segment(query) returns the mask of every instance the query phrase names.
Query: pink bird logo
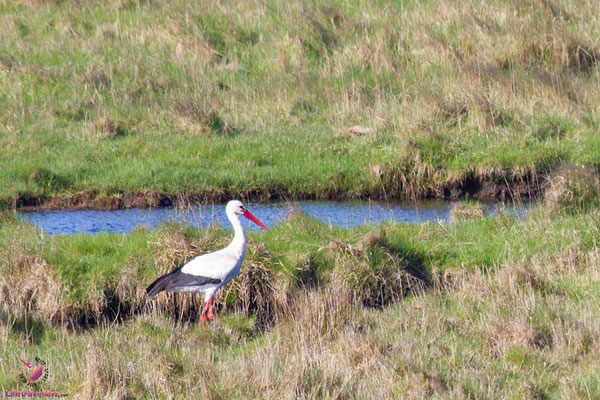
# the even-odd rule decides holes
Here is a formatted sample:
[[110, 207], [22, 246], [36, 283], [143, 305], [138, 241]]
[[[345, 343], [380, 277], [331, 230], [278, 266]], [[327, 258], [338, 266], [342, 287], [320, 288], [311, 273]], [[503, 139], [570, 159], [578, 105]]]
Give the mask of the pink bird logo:
[[32, 363], [29, 363], [23, 360], [19, 360], [30, 370], [32, 370], [30, 375], [22, 373], [20, 374], [20, 378], [23, 383], [40, 383], [46, 380], [48, 376], [48, 371], [46, 367], [46, 362], [37, 356], [34, 360], [38, 363], [38, 367], [36, 368], [33, 367]]

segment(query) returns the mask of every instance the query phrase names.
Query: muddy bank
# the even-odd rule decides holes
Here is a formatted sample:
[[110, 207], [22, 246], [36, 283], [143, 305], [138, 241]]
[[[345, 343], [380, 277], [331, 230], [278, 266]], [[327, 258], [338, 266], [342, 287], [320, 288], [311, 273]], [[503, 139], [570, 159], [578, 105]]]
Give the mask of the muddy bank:
[[474, 177], [437, 186], [426, 186], [419, 189], [398, 187], [390, 188], [378, 188], [358, 193], [344, 193], [332, 188], [317, 192], [294, 192], [281, 188], [258, 188], [240, 191], [232, 190], [197, 192], [163, 193], [155, 191], [116, 192], [107, 194], [92, 190], [57, 197], [21, 195], [17, 199], [0, 201], [0, 206], [13, 208], [24, 211], [73, 209], [78, 210], [112, 210], [136, 208], [182, 207], [201, 204], [222, 203], [236, 197], [247, 202], [260, 202], [294, 200], [346, 200], [357, 199], [390, 200], [447, 199], [445, 200], [474, 199], [485, 201], [499, 201], [528, 200], [538, 197], [541, 191], [542, 177], [524, 178], [508, 180], [503, 177], [495, 177], [479, 178]]

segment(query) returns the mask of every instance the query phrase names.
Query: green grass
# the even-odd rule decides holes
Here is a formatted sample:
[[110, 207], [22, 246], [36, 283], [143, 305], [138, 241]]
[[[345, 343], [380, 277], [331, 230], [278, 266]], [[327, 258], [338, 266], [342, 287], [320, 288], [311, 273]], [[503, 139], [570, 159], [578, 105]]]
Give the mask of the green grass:
[[[0, 107], [0, 202], [57, 197], [109, 198], [131, 192], [185, 193], [218, 196], [225, 193], [304, 196], [420, 195], [467, 178], [512, 180], [543, 174], [561, 163], [600, 165], [598, 134], [598, 21], [587, 17], [599, 11], [596, 5], [584, 1], [531, 4], [525, 1], [447, 4], [434, 2], [386, 4], [356, 0], [317, 5], [309, 1], [285, 5], [275, 1], [210, 3], [181, 0], [166, 3], [116, 0], [106, 2], [86, 1], [76, 5], [33, 1], [4, 2], [0, 6]], [[356, 124], [372, 128], [366, 135], [354, 134], [348, 129]]]
[[[556, 212], [539, 205], [521, 220], [505, 214], [444, 224], [365, 226], [352, 229], [333, 228], [303, 216], [296, 216], [266, 233], [250, 233], [249, 253], [241, 275], [232, 282], [233, 291], [221, 294], [218, 321], [206, 328], [188, 320], [199, 306], [192, 296], [161, 297], [152, 306], [143, 295], [143, 288], [158, 275], [197, 253], [224, 245], [231, 233], [217, 228], [199, 231], [169, 224], [155, 231], [141, 229], [128, 234], [48, 236], [5, 215], [0, 230], [0, 268], [2, 300], [0, 338], [2, 363], [0, 381], [4, 390], [23, 386], [18, 381], [18, 359], [38, 356], [51, 363], [51, 375], [44, 387], [84, 398], [164, 398], [183, 393], [198, 397], [250, 397], [279, 398], [294, 394], [309, 398], [370, 396], [420, 398], [425, 395], [440, 398], [593, 398], [599, 395], [596, 367], [600, 355], [596, 319], [600, 289], [597, 271], [600, 235], [598, 210]], [[247, 306], [243, 290], [259, 291], [266, 300]], [[110, 309], [118, 306], [110, 296], [116, 296], [124, 319], [120, 321]], [[273, 316], [265, 327], [258, 324], [267, 309]], [[414, 280], [393, 279], [402, 270]]]
[[[353, 271], [349, 278], [364, 265], [371, 270], [381, 272], [387, 269], [403, 269], [430, 284], [431, 275], [458, 268], [470, 271], [477, 269], [487, 271], [509, 260], [529, 260], [545, 253], [558, 253], [575, 247], [585, 252], [596, 247], [599, 235], [596, 219], [584, 213], [547, 217], [549, 210], [533, 208], [530, 217], [519, 220], [505, 213], [493, 218], [487, 217], [444, 225], [432, 223], [417, 225], [387, 225], [382, 228], [384, 233], [373, 234], [371, 226], [348, 229], [333, 227], [303, 216], [295, 216], [268, 232], [251, 235], [248, 261], [269, 271], [272, 279], [281, 279], [293, 285], [311, 283], [323, 284], [328, 281], [332, 272], [346, 272], [345, 265]], [[29, 226], [20, 224], [9, 218], [0, 228], [1, 251], [4, 275], [25, 278], [33, 264], [55, 283], [60, 302], [69, 312], [100, 313], [107, 302], [107, 294], [123, 290], [128, 294], [139, 292], [158, 275], [168, 271], [197, 254], [226, 246], [231, 232], [218, 228], [201, 231], [176, 225], [166, 225], [155, 231], [140, 228], [129, 234], [115, 234], [48, 236]], [[129, 299], [125, 303], [138, 307], [137, 301]]]
[[[597, 360], [597, 337], [591, 317], [600, 291], [595, 271], [600, 235], [597, 210], [557, 213], [540, 206], [518, 221], [506, 214], [447, 224], [385, 225], [379, 233], [370, 226], [348, 229], [335, 228], [298, 215], [268, 232], [250, 234], [249, 253], [242, 275], [233, 282], [232, 291], [220, 294], [220, 322], [206, 329], [184, 322], [198, 310], [199, 299], [192, 296], [161, 297], [152, 305], [142, 293], [146, 285], [161, 273], [203, 251], [224, 245], [231, 233], [218, 229], [200, 231], [169, 224], [155, 231], [141, 229], [128, 234], [48, 236], [5, 215], [0, 231], [0, 250], [3, 302], [2, 359], [39, 356], [53, 361], [53, 376], [47, 386], [85, 397], [121, 396], [162, 397], [185, 389], [202, 396], [230, 396], [238, 390], [244, 396], [278, 397], [291, 390], [285, 380], [294, 375], [304, 386], [296, 388], [309, 397], [335, 396], [337, 389], [350, 396], [359, 396], [381, 380], [388, 382], [376, 392], [388, 395], [406, 390], [412, 396], [426, 393], [450, 397], [497, 396], [517, 397], [538, 392], [553, 398], [565, 390], [575, 394], [594, 387], [592, 360]], [[373, 364], [372, 353], [379, 354], [373, 378], [358, 378], [358, 383], [345, 386], [340, 383], [361, 372], [361, 360]], [[5, 366], [0, 375], [5, 388], [19, 385], [13, 369]], [[339, 357], [357, 359], [338, 371], [327, 366], [329, 356], [343, 364]], [[245, 375], [250, 384], [243, 388], [227, 374], [232, 368]], [[254, 372], [252, 365], [268, 355], [271, 363]], [[358, 343], [347, 351], [339, 346], [346, 341]], [[548, 364], [560, 369], [560, 374], [547, 372]], [[574, 386], [565, 387], [564, 379], [575, 379]], [[266, 313], [272, 314], [265, 325], [259, 325]], [[119, 356], [109, 358], [112, 349], [119, 349]], [[123, 321], [114, 323], [119, 308]]]
[[[249, 234], [248, 254], [240, 275], [218, 294], [218, 320], [203, 329], [197, 324], [201, 296], [161, 294], [150, 302], [143, 289], [158, 276], [199, 254], [226, 245], [232, 232], [218, 228], [196, 230], [173, 224], [124, 234], [50, 236], [0, 211], [0, 389], [57, 390], [77, 398], [473, 398], [536, 399], [600, 397], [599, 285], [600, 235], [598, 207], [600, 153], [599, 76], [599, 5], [589, 1], [407, 1], [390, 4], [378, 1], [222, 2], [131, 0], [56, 2], [21, 0], [0, 5], [0, 205], [58, 200], [57, 206], [123, 206], [129, 194], [199, 200], [233, 197], [332, 197], [445, 195], [462, 189], [456, 183], [480, 181], [511, 184], [543, 182], [543, 202], [519, 220], [506, 213], [483, 217], [480, 203], [457, 204], [454, 223], [335, 228], [298, 214], [268, 232]], [[37, 355], [50, 365], [49, 380], [39, 387], [26, 387], [19, 381], [20, 359], [32, 361]]]

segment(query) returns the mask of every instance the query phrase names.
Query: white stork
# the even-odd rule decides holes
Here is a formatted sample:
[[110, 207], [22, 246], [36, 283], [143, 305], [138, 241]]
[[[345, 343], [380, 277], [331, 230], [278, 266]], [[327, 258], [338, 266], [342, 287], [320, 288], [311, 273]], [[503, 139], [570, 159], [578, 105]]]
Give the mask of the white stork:
[[202, 326], [207, 319], [214, 319], [213, 309], [215, 296], [218, 290], [239, 274], [246, 250], [246, 236], [240, 220], [241, 214], [265, 230], [269, 230], [237, 200], [231, 200], [226, 207], [226, 214], [234, 229], [234, 237], [230, 244], [223, 249], [198, 256], [169, 273], [162, 276], [149, 285], [146, 291], [148, 296], [151, 297], [162, 291], [179, 292], [203, 292], [205, 301], [201, 318]]

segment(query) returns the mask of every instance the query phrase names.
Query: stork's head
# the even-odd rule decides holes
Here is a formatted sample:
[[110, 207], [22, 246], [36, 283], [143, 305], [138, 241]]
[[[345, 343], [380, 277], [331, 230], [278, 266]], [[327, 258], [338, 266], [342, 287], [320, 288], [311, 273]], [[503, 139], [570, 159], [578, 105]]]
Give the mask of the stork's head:
[[227, 203], [226, 209], [226, 213], [229, 215], [235, 215], [237, 216], [242, 215], [250, 220], [259, 226], [263, 229], [269, 231], [251, 212], [246, 209], [242, 203], [238, 200], [232, 200]]

